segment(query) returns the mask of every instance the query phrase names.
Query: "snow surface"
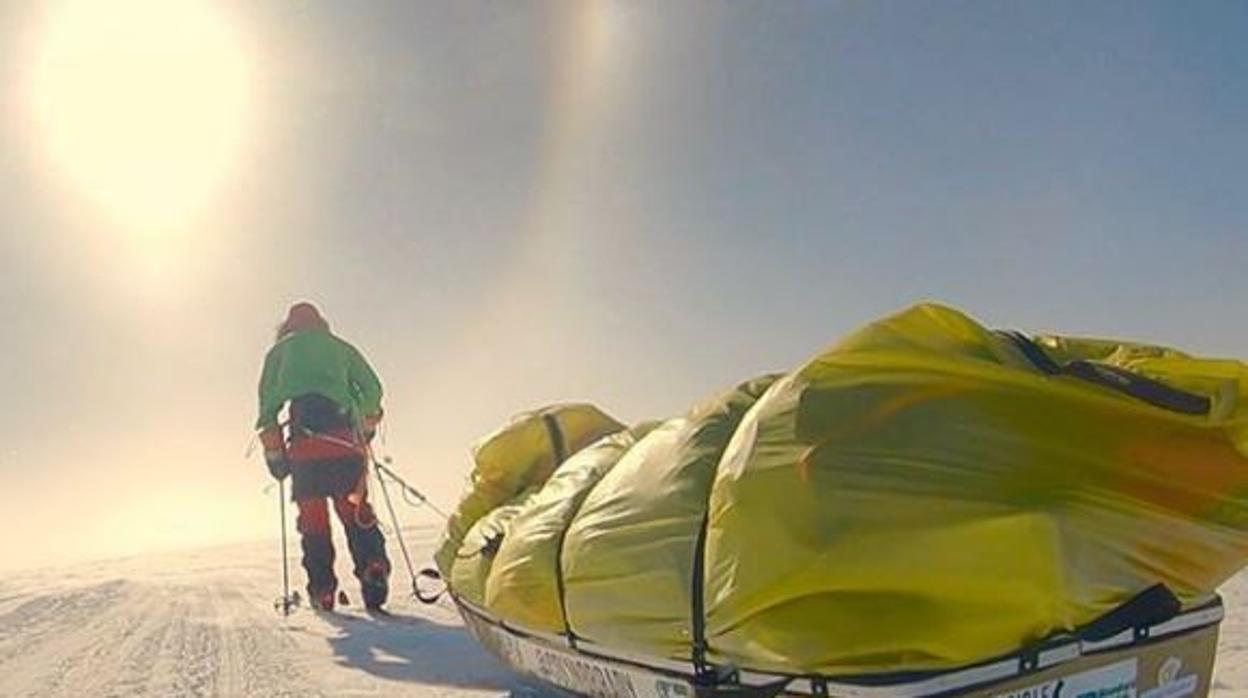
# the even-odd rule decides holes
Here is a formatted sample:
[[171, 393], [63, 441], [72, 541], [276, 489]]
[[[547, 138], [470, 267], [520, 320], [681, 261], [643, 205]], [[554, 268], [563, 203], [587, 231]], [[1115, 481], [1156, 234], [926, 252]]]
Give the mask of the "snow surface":
[[[316, 613], [305, 606], [284, 620], [272, 606], [281, 592], [279, 544], [248, 544], [5, 575], [0, 581], [0, 696], [460, 696], [530, 694], [532, 690], [475, 644], [448, 603], [424, 607], [404, 593], [406, 573], [396, 571], [392, 610], [401, 617], [377, 620], [364, 614], [343, 542], [338, 540], [338, 577], [353, 602], [340, 615]], [[404, 529], [415, 560], [428, 560], [438, 532], [433, 527]], [[290, 545], [292, 587], [301, 589], [304, 581], [296, 539]], [[389, 545], [399, 567], [397, 546]]]
[[[0, 696], [421, 696], [534, 695], [537, 691], [476, 646], [449, 605], [422, 606], [404, 595], [405, 573], [396, 569], [393, 610], [400, 618], [377, 620], [368, 617], [356, 606], [348, 606], [341, 615], [321, 614], [303, 608], [285, 620], [274, 612], [273, 601], [280, 593], [279, 551], [275, 543], [223, 547], [12, 574], [0, 579]], [[1213, 696], [1248, 696], [1248, 575], [1245, 571], [1223, 589], [1229, 612], [1223, 625]], [[404, 529], [416, 561], [428, 560], [437, 536], [436, 527]], [[339, 545], [339, 576], [355, 604], [359, 602], [353, 579], [346, 573], [345, 546]], [[291, 542], [292, 581], [301, 587], [303, 576]]]

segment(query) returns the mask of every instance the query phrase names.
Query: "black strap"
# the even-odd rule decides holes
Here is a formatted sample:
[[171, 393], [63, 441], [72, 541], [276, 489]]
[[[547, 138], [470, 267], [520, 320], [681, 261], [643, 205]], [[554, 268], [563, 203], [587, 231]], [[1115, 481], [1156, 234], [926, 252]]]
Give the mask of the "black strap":
[[1064, 365], [1059, 365], [1035, 342], [1017, 331], [1005, 331], [997, 333], [1011, 341], [1035, 368], [1046, 375], [1062, 375], [1074, 377], [1124, 394], [1156, 407], [1188, 415], [1207, 415], [1211, 409], [1211, 399], [1201, 395], [1181, 390], [1128, 370], [1102, 363], [1083, 360], [1072, 361]]
[[691, 626], [692, 642], [691, 649], [695, 675], [702, 680], [708, 678], [713, 671], [706, 659], [708, 648], [706, 629], [704, 587], [705, 572], [705, 550], [709, 513], [704, 513], [695, 542], [692, 570], [691, 591]]
[[542, 418], [547, 430], [554, 453], [554, 458], [556, 466], [562, 463], [567, 458], [566, 445], [564, 436], [555, 415], [549, 414], [543, 414]]
[[1164, 585], [1159, 583], [1144, 590], [1116, 608], [1090, 623], [1078, 629], [1076, 633], [1081, 639], [1096, 641], [1108, 639], [1126, 630], [1144, 628], [1170, 620], [1182, 611], [1180, 600]]
[[1212, 406], [1209, 398], [1175, 388], [1127, 370], [1113, 366], [1080, 360], [1068, 363], [1063, 369], [1063, 373], [1128, 395], [1154, 406], [1183, 414], [1199, 416], [1208, 414]]
[[998, 334], [1010, 340], [1033, 365], [1036, 369], [1047, 375], [1056, 375], [1062, 372], [1061, 367], [1035, 342], [1018, 331], [999, 331]]
[[[560, 614], [566, 636], [570, 644], [574, 647], [576, 642], [576, 637], [571, 627], [568, 619], [566, 601], [566, 587], [563, 575], [563, 547], [567, 532], [567, 526], [560, 527], [558, 540], [555, 549], [555, 574], [556, 590], [560, 605]], [[554, 454], [554, 460], [556, 468], [567, 459], [567, 448], [563, 433], [554, 414], [546, 413], [541, 416], [546, 427]], [[575, 511], [567, 521], [573, 520], [576, 516]]]

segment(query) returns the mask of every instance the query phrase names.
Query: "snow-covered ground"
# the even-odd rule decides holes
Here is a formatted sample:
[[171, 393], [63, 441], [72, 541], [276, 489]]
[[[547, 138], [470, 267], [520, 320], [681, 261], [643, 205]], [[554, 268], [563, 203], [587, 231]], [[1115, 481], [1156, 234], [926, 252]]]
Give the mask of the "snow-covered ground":
[[[400, 618], [383, 620], [368, 618], [358, 606], [348, 606], [341, 617], [301, 609], [285, 620], [274, 611], [273, 602], [280, 593], [279, 551], [275, 543], [233, 546], [0, 576], [0, 696], [449, 696], [502, 695], [523, 687], [520, 681], [476, 645], [448, 605], [422, 606], [402, 593], [406, 573], [398, 573], [392, 609]], [[437, 531], [432, 528], [405, 529], [415, 559], [428, 560]], [[354, 605], [359, 603], [344, 544], [339, 540], [338, 574]], [[302, 587], [303, 573], [298, 565], [297, 542], [290, 542], [292, 586]]]
[[[252, 544], [5, 575], [0, 581], [0, 696], [454, 696], [530, 694], [534, 691], [480, 649], [463, 629], [456, 614], [447, 605], [421, 606], [398, 592], [391, 607], [401, 618], [375, 621], [349, 606], [341, 617], [301, 610], [286, 620], [275, 614], [272, 603], [280, 588], [276, 546]], [[1223, 627], [1213, 694], [1219, 698], [1248, 695], [1248, 576], [1245, 572], [1224, 588], [1229, 613]], [[415, 560], [427, 560], [437, 534], [435, 528], [406, 529]], [[345, 546], [340, 546], [339, 573], [349, 594], [354, 591], [345, 567]], [[298, 584], [303, 579], [292, 546], [292, 577]], [[404, 585], [402, 572], [395, 576], [396, 591]]]

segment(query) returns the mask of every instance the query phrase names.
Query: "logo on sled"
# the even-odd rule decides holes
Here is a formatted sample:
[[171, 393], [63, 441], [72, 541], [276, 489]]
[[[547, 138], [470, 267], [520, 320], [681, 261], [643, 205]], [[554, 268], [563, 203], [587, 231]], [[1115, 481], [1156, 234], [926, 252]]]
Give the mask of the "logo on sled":
[[1162, 664], [1157, 673], [1157, 687], [1142, 692], [1139, 698], [1181, 698], [1195, 694], [1199, 680], [1195, 674], [1180, 675], [1182, 668], [1182, 661], [1177, 657], [1171, 656]]
[[1125, 661], [1027, 687], [999, 694], [994, 698], [1135, 698], [1136, 679], [1138, 666], [1136, 658]]

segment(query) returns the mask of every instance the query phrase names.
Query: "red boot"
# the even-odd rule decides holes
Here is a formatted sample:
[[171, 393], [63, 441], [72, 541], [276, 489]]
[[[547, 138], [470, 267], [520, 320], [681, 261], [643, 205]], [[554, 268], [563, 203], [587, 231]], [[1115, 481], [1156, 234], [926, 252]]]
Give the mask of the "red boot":
[[333, 611], [335, 607], [336, 594], [334, 590], [329, 590], [320, 593], [311, 595], [311, 601], [315, 609], [325, 611]]

